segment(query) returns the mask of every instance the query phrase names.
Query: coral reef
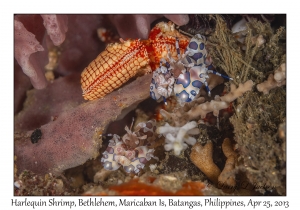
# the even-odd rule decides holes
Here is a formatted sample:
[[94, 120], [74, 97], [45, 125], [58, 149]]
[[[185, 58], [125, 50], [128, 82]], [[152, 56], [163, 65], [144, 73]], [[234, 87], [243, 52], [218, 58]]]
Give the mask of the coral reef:
[[[285, 15], [167, 15], [177, 26], [165, 19], [158, 20], [162, 15], [15, 15], [15, 69], [14, 174], [15, 195], [240, 195], [286, 195], [286, 52]], [[94, 101], [84, 101], [80, 84], [80, 73], [87, 66], [93, 70], [83, 72], [84, 94], [100, 83], [100, 88], [95, 88], [88, 97]], [[138, 60], [135, 53], [147, 54], [146, 59]], [[122, 72], [118, 79], [109, 75]], [[105, 62], [92, 62], [98, 56]], [[132, 70], [131, 64], [135, 65], [134, 73], [129, 75], [128, 71]], [[133, 43], [137, 45], [130, 50], [125, 49]], [[105, 83], [100, 82], [99, 75], [106, 78]], [[109, 73], [104, 73], [96, 74], [99, 69]], [[30, 74], [30, 80], [22, 71]], [[153, 74], [143, 75], [152, 70]], [[115, 64], [106, 68], [108, 63]]]
[[[235, 107], [235, 114], [229, 119], [234, 128], [234, 139], [237, 143], [238, 163], [235, 170], [243, 172], [250, 183], [262, 186], [272, 186], [271, 188], [257, 189], [260, 193], [274, 192], [284, 196], [285, 192], [285, 139], [280, 139], [278, 135], [278, 129], [279, 125], [285, 122], [286, 110], [286, 92], [283, 85], [279, 88], [275, 88], [267, 94], [263, 94], [257, 91], [248, 92], [244, 97], [238, 98]], [[279, 27], [275, 32], [269, 23], [265, 23], [255, 20], [250, 21], [246, 25], [247, 30], [244, 42], [245, 50], [237, 47], [236, 41], [227, 27], [225, 22], [216, 16], [217, 25], [215, 33], [211, 36], [209, 40], [212, 46], [209, 51], [214, 59], [214, 64], [218, 67], [223, 69], [228, 75], [233, 76], [235, 82], [242, 82], [250, 79], [257, 84], [263, 83], [267, 76], [275, 69], [279, 68], [285, 72], [285, 61], [286, 57], [285, 52], [285, 31], [284, 27]], [[252, 37], [261, 35], [265, 41], [263, 45], [259, 47], [257, 43], [253, 46], [252, 41]]]

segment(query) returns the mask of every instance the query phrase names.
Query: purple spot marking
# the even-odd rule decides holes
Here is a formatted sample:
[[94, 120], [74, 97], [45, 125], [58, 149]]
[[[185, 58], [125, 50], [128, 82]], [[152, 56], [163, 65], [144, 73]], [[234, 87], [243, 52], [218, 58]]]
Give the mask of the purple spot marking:
[[191, 57], [196, 61], [204, 56], [203, 55], [202, 53], [196, 53], [192, 56]]
[[200, 47], [200, 50], [203, 50], [205, 48], [205, 44], [203, 43], [201, 43], [199, 47]]
[[154, 84], [155, 84], [155, 81], [152, 77], [151, 83]]
[[139, 162], [145, 164], [148, 162], [146, 158], [142, 157], [140, 159], [139, 157]]
[[130, 173], [134, 172], [134, 168], [136, 168], [132, 165], [128, 165], [130, 166], [123, 166], [124, 170], [128, 173]]
[[196, 80], [192, 82], [192, 84], [195, 88], [196, 87], [200, 89], [203, 83], [198, 80]]
[[106, 151], [110, 154], [113, 154], [114, 153], [114, 149], [111, 147], [107, 147]]
[[167, 61], [166, 64], [167, 69], [171, 68], [170, 67], [170, 65]]
[[199, 45], [195, 42], [190, 42], [189, 44], [189, 48], [194, 49], [192, 50], [197, 50], [198, 46]]
[[188, 55], [186, 58], [186, 60], [189, 62], [187, 63], [192, 63], [192, 61]]
[[190, 74], [191, 73], [187, 72], [183, 74], [183, 79], [182, 77], [178, 77], [177, 82], [176, 80], [176, 84], [182, 84], [185, 89], [190, 83]]
[[180, 99], [185, 102], [189, 102], [192, 100], [189, 98], [189, 94], [184, 90], [178, 94], [175, 95], [180, 98]]
[[196, 96], [196, 91], [194, 90], [193, 89], [190, 93], [194, 96]]
[[214, 70], [214, 66], [212, 64], [207, 67], [209, 71], [210, 70]]
[[157, 100], [157, 99], [154, 92], [151, 91], [150, 94], [151, 98], [155, 100]]
[[112, 167], [112, 163], [108, 161], [105, 161], [103, 164], [104, 168], [107, 170], [112, 170], [113, 168]]

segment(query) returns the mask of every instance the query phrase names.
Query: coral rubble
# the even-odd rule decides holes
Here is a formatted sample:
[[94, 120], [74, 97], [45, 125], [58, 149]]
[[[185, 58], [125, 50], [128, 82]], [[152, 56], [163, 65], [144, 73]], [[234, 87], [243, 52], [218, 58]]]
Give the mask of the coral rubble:
[[15, 183], [14, 184], [14, 195], [17, 196], [46, 196], [44, 195], [51, 196], [59, 196], [63, 195], [68, 196], [74, 195], [79, 193], [78, 191], [74, 192], [72, 188], [69, 186], [68, 182], [65, 181], [64, 178], [55, 176], [50, 173], [48, 173], [44, 175], [37, 175], [30, 171], [24, 170], [16, 179]]
[[[205, 118], [208, 113], [213, 112], [214, 116], [218, 116], [220, 110], [225, 109], [229, 107], [231, 102], [235, 100], [239, 97], [244, 93], [251, 90], [254, 83], [250, 80], [242, 84], [241, 83], [237, 89], [233, 83], [231, 86], [231, 91], [225, 95], [220, 97], [218, 96], [215, 97], [216, 100], [212, 100], [208, 102], [208, 101], [204, 103], [202, 102], [206, 100], [205, 99], [201, 97], [195, 100], [195, 102], [190, 104], [186, 104], [185, 107], [187, 109], [177, 109], [177, 111], [172, 113], [169, 113], [162, 109], [160, 112], [167, 119], [165, 120], [171, 121], [176, 125], [180, 125], [189, 121], [192, 120]], [[188, 109], [187, 111], [185, 110]]]
[[270, 90], [276, 87], [279, 87], [286, 84], [286, 70], [285, 63], [283, 63], [274, 71], [274, 75], [272, 74], [270, 74], [267, 80], [257, 85], [257, 90], [264, 93], [264, 94], [268, 94]]
[[237, 154], [233, 151], [233, 147], [229, 138], [225, 138], [222, 144], [222, 148], [223, 152], [227, 159], [225, 164], [224, 168], [218, 178], [218, 182], [225, 185], [230, 187], [234, 187], [236, 185], [235, 174], [235, 168], [237, 160]]
[[190, 156], [191, 161], [214, 183], [217, 184], [218, 182], [218, 178], [221, 172], [217, 165], [213, 162], [213, 145], [211, 141], [207, 142], [205, 146], [203, 146], [199, 143], [196, 143], [193, 147]]
[[199, 134], [199, 130], [197, 127], [197, 123], [194, 121], [193, 121], [186, 123], [184, 126], [180, 127], [172, 127], [167, 122], [164, 126], [158, 127], [156, 132], [159, 134], [163, 134], [164, 135], [166, 139], [166, 143], [164, 147], [166, 151], [174, 150], [174, 154], [178, 156], [179, 154], [180, 156], [181, 151], [186, 149], [187, 148], [187, 144], [192, 145], [196, 144], [196, 139], [188, 135], [194, 135]]

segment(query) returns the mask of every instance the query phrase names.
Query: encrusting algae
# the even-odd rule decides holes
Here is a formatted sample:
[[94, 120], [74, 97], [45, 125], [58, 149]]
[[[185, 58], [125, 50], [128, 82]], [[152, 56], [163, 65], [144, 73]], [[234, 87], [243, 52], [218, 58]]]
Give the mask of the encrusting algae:
[[285, 63], [282, 63], [279, 68], [274, 71], [274, 74], [270, 74], [267, 80], [257, 85], [257, 89], [259, 92], [263, 92], [264, 94], [268, 94], [270, 90], [281, 86], [286, 84], [286, 70]]
[[[110, 88], [106, 93], [99, 93], [103, 98], [85, 102], [80, 101], [78, 106], [70, 105], [65, 113], [55, 112], [51, 122], [39, 126], [43, 136], [33, 145], [28, 140], [35, 127], [26, 129], [20, 122], [27, 116], [22, 113], [16, 117], [18, 128], [15, 137], [16, 172], [15, 177], [15, 195], [83, 195], [87, 196], [120, 195], [170, 195], [286, 195], [286, 75], [285, 26], [274, 27], [271, 23], [252, 16], [223, 15], [193, 15], [191, 22], [182, 28], [175, 26], [172, 22], [166, 23], [160, 22], [158, 26], [168, 26], [166, 32], [153, 29], [149, 38], [141, 42], [151, 64], [145, 63], [148, 70], [152, 69], [153, 73], [135, 78], [126, 78], [127, 83], [118, 85], [119, 89]], [[57, 145], [67, 145], [68, 151], [65, 156], [55, 155]], [[206, 30], [195, 25], [197, 19], [208, 22], [209, 26]], [[135, 62], [134, 57], [121, 53], [119, 57], [127, 62]], [[183, 32], [185, 50], [179, 40], [172, 36]], [[236, 23], [243, 24], [242, 31], [237, 31], [232, 25]], [[84, 80], [92, 87], [93, 83], [86, 74]], [[54, 79], [48, 90], [56, 86], [58, 79]], [[37, 187], [28, 187], [34, 178]], [[102, 53], [101, 61], [105, 63], [108, 58]], [[24, 110], [29, 110], [33, 103], [28, 102]], [[247, 183], [251, 188], [243, 189], [242, 183]], [[41, 190], [41, 183], [47, 184], [46, 190]], [[70, 142], [78, 141], [76, 149]], [[133, 47], [130, 51], [138, 54], [137, 49]], [[23, 171], [25, 166], [33, 171]], [[38, 158], [50, 155], [53, 158]], [[33, 90], [30, 95], [38, 96]], [[114, 83], [108, 79], [105, 84]], [[159, 54], [163, 55], [163, 59], [159, 60]], [[198, 31], [206, 32], [199, 36]], [[150, 87], [151, 97], [147, 96]], [[127, 41], [121, 40], [120, 46]], [[39, 146], [39, 151], [33, 150]]]
[[[285, 87], [277, 84], [273, 85], [274, 89], [270, 90], [270, 85], [263, 85], [268, 88], [262, 88], [262, 83], [269, 77], [273, 84], [273, 77], [271, 73], [274, 69], [283, 72], [280, 77], [280, 83], [285, 84], [285, 42], [285, 30], [282, 26], [274, 33], [269, 24], [254, 20], [247, 23], [247, 32], [244, 45], [247, 46], [245, 50], [237, 48], [232, 36], [228, 36], [229, 32], [225, 27], [225, 23], [217, 16], [217, 29], [210, 40], [213, 44], [211, 51], [215, 65], [221, 68], [228, 74], [234, 77], [234, 82], [242, 82], [249, 79], [253, 80], [259, 90], [265, 92], [263, 93], [254, 90], [247, 93], [244, 97], [238, 98], [235, 107], [235, 114], [229, 119], [234, 128], [234, 139], [237, 143], [238, 163], [236, 170], [242, 171], [246, 176], [250, 183], [262, 186], [270, 186], [273, 193], [275, 189], [279, 195], [285, 195], [285, 185], [286, 181], [285, 168], [285, 139], [280, 139], [277, 131], [281, 123], [285, 122], [286, 112], [286, 92]], [[251, 37], [259, 35], [263, 36], [265, 43], [261, 46], [251, 44]], [[258, 190], [264, 194], [267, 190], [263, 188]]]

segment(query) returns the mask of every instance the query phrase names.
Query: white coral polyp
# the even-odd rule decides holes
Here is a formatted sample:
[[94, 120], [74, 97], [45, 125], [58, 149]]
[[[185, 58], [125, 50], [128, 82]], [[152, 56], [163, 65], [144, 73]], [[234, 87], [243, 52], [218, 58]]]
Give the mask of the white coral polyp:
[[180, 127], [173, 127], [166, 123], [165, 126], [162, 126], [157, 129], [157, 133], [162, 134], [166, 137], [166, 143], [164, 147], [166, 151], [169, 151], [173, 149], [175, 155], [180, 155], [181, 151], [185, 150], [188, 146], [187, 144], [192, 145], [196, 144], [196, 139], [188, 135], [194, 135], [199, 134], [199, 130], [197, 127], [197, 123], [194, 121], [192, 121], [187, 123], [184, 126]]

